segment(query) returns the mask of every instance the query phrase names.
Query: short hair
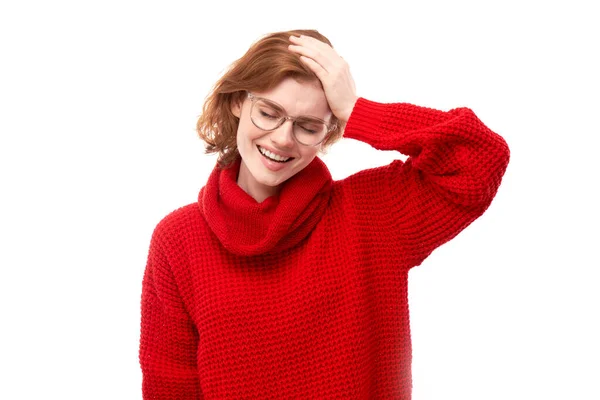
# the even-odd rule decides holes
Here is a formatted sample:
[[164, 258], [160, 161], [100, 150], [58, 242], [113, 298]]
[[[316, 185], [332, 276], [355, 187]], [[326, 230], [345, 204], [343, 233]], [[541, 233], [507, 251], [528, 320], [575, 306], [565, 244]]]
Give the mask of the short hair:
[[[223, 75], [216, 83], [204, 102], [202, 113], [198, 119], [196, 127], [198, 135], [206, 144], [206, 153], [219, 153], [218, 162], [221, 167], [228, 167], [239, 155], [236, 138], [239, 120], [232, 112], [231, 107], [236, 102], [241, 102], [248, 91], [266, 91], [276, 86], [285, 79], [290, 77], [302, 82], [311, 82], [315, 81], [320, 84], [318, 77], [300, 60], [300, 56], [288, 49], [290, 36], [310, 36], [331, 45], [330, 41], [316, 30], [291, 30], [268, 34], [253, 43], [244, 56], [232, 63]], [[323, 150], [341, 138], [344, 126], [333, 114], [330, 124], [335, 126], [325, 139], [322, 145]]]

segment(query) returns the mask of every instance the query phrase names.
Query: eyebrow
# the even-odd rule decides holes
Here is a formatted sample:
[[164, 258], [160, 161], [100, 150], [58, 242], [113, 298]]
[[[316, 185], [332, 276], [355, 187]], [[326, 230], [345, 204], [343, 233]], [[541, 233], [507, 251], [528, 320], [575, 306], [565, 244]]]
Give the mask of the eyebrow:
[[265, 101], [270, 105], [277, 109], [279, 111], [281, 111], [287, 114], [288, 114], [287, 112], [282, 106], [275, 102], [271, 100], [264, 98], [260, 98], [259, 96], [259, 99], [261, 99]]
[[[267, 102], [270, 105], [277, 109], [277, 110], [282, 112], [289, 116], [289, 113], [282, 106], [275, 102], [269, 99], [261, 97], [257, 97]], [[315, 116], [305, 115], [298, 115], [300, 116], [295, 116], [295, 118], [308, 119], [318, 120], [318, 121], [327, 123], [326, 122], [325, 120]]]

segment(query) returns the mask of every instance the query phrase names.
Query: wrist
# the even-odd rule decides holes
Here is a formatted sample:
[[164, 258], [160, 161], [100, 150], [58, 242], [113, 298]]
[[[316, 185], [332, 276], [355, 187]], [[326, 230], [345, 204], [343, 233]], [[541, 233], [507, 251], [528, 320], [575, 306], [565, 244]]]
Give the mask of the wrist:
[[351, 100], [346, 108], [346, 110], [343, 114], [340, 119], [343, 124], [347, 123], [350, 118], [350, 117], [359, 98], [358, 96]]

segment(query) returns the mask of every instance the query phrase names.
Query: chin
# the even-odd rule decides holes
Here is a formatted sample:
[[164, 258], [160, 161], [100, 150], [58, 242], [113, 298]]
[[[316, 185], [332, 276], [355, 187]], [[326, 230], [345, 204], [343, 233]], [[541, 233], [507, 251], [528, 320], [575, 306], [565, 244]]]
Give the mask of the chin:
[[296, 171], [292, 174], [287, 173], [279, 175], [275, 174], [274, 175], [266, 174], [261, 174], [260, 176], [256, 177], [258, 182], [263, 185], [275, 188], [282, 184], [295, 175]]

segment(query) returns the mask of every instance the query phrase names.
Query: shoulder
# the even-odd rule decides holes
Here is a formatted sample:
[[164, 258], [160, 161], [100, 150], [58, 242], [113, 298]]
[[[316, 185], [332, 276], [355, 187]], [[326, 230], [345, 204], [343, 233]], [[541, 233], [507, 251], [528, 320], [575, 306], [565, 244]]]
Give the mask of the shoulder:
[[410, 163], [406, 164], [407, 163], [399, 158], [385, 165], [363, 169], [352, 174], [342, 179], [334, 180], [334, 188], [339, 192], [349, 191], [351, 193], [359, 193], [374, 194], [385, 191], [391, 180], [397, 181], [400, 177], [399, 174], [409, 170]]
[[203, 219], [198, 203], [190, 203], [171, 212], [161, 219], [156, 226], [153, 233], [153, 241], [158, 241], [163, 243], [168, 242], [178, 242], [185, 236], [197, 231], [200, 227]]
[[[397, 159], [386, 165], [361, 170], [340, 180], [334, 181], [333, 187], [332, 204], [337, 208], [342, 208], [349, 217], [358, 221], [362, 224], [376, 218], [384, 218], [402, 202], [402, 198], [410, 194], [410, 163]], [[401, 187], [397, 195], [392, 195], [392, 185]]]

